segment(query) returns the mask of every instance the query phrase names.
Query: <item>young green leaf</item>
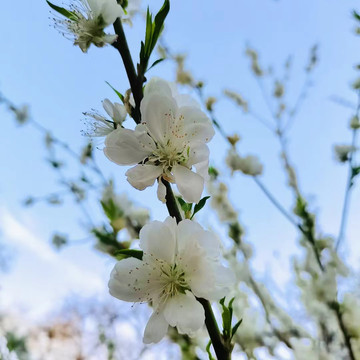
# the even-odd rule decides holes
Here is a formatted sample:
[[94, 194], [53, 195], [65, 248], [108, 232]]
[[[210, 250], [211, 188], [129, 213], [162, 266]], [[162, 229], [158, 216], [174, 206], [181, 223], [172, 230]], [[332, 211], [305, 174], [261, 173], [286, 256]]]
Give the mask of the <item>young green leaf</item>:
[[143, 251], [139, 250], [131, 249], [123, 249], [115, 252], [115, 256], [118, 260], [122, 260], [122, 259], [131, 257], [136, 258], [140, 260], [142, 260], [143, 255]]
[[203, 198], [199, 201], [199, 203], [195, 205], [193, 214], [192, 215], [190, 219], [192, 219], [197, 212], [198, 212], [205, 206], [206, 202], [210, 197], [211, 196], [207, 196]]
[[124, 103], [124, 96], [118, 91], [107, 81], [105, 81], [108, 86], [114, 91], [123, 103]]
[[191, 211], [192, 207], [192, 203], [188, 203], [183, 200], [180, 196], [177, 196], [177, 199], [181, 207], [181, 208], [184, 212], [186, 215], [186, 213]]
[[77, 20], [78, 18], [78, 16], [74, 13], [66, 9], [53, 4], [47, 0], [46, 1], [51, 8], [62, 15], [71, 20]]
[[240, 319], [234, 326], [231, 331], [231, 339], [230, 339], [231, 341], [233, 337], [236, 333], [236, 332], [241, 324], [242, 323], [242, 319]]
[[146, 70], [148, 71], [155, 66], [164, 60], [166, 59], [163, 58], [161, 58], [157, 60]]
[[353, 10], [353, 15], [356, 20], [360, 21], [360, 15], [357, 11]]

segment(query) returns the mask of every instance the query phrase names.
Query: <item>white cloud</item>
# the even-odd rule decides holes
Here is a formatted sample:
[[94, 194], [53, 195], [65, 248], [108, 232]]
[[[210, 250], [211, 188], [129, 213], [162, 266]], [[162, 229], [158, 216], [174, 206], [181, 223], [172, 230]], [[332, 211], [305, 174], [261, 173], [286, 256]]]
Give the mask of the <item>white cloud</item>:
[[86, 268], [74, 263], [55, 252], [48, 243], [23, 224], [12, 214], [5, 208], [0, 208], [0, 225], [2, 237], [12, 246], [16, 248], [19, 257], [26, 255], [27, 264], [24, 264], [20, 261], [16, 262], [14, 268], [7, 277], [12, 278], [7, 283], [3, 281], [3, 289], [7, 295], [7, 299], [6, 303], [10, 304], [12, 299], [22, 299], [22, 305], [33, 308], [34, 304], [41, 299], [41, 309], [30, 309], [36, 310], [40, 313], [50, 310], [53, 304], [58, 303], [61, 297], [64, 298], [70, 293], [81, 293], [81, 295], [90, 295], [102, 293], [106, 293], [106, 283], [99, 274]]

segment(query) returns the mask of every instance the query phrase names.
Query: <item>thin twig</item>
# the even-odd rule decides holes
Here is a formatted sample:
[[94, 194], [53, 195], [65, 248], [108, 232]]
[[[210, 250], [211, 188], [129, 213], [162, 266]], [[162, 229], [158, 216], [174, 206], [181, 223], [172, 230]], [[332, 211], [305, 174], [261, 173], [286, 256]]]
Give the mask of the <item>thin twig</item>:
[[[338, 251], [340, 245], [344, 237], [346, 225], [347, 220], [348, 216], [349, 205], [351, 190], [353, 182], [353, 178], [354, 156], [354, 151], [349, 154], [348, 165], [348, 177], [346, 186], [344, 199], [340, 227], [339, 232], [335, 247], [335, 250]], [[354, 150], [356, 148], [357, 135], [358, 129], [353, 129], [352, 134], [352, 140], [351, 145]], [[358, 96], [358, 103], [356, 111], [356, 115], [358, 118], [360, 111], [360, 90]]]

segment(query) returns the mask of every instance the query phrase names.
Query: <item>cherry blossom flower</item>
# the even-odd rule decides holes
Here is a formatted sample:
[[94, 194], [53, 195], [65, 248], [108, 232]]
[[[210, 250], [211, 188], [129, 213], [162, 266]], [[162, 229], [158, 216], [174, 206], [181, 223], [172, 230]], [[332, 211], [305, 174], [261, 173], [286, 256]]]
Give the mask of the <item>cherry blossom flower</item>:
[[101, 137], [106, 136], [113, 131], [119, 126], [121, 126], [127, 115], [127, 112], [124, 106], [118, 103], [113, 103], [108, 99], [103, 100], [103, 107], [111, 119], [110, 120], [94, 111], [89, 112], [85, 112], [84, 115], [89, 117], [90, 130], [85, 133], [87, 136], [94, 137]]
[[[126, 172], [127, 178], [131, 185], [140, 190], [153, 185], [158, 178], [158, 198], [164, 202], [166, 190], [161, 178], [176, 184], [180, 193], [187, 202], [196, 203], [200, 200], [204, 186], [204, 182], [208, 175], [209, 150], [206, 143], [210, 141], [214, 134], [214, 130], [209, 119], [201, 110], [197, 102], [187, 95], [179, 95], [174, 87], [165, 81], [158, 78], [153, 78], [146, 87], [140, 109], [142, 118], [142, 123], [136, 126], [135, 130], [119, 129], [109, 134], [106, 139], [104, 153], [110, 160], [120, 165], [137, 165]], [[192, 171], [194, 166], [196, 173]]]
[[54, 18], [56, 26], [64, 36], [69, 37], [74, 41], [74, 45], [78, 45], [83, 52], [87, 52], [88, 48], [93, 44], [98, 47], [104, 47], [107, 43], [112, 44], [116, 39], [118, 35], [110, 35], [105, 33], [104, 29], [108, 26], [114, 23], [116, 19], [123, 16], [124, 12], [122, 8], [117, 2], [116, 0], [79, 0], [70, 5], [70, 11], [72, 15], [68, 18]]
[[233, 273], [219, 263], [220, 245], [218, 238], [212, 233], [203, 229], [198, 223], [188, 220], [184, 220], [177, 224], [174, 218], [168, 217], [164, 222], [154, 221], [144, 226], [140, 232], [140, 246], [143, 251], [143, 259], [129, 258], [119, 261], [113, 269], [109, 283], [110, 294], [119, 299], [130, 302], [150, 303], [154, 310], [145, 329], [143, 341], [147, 343], [158, 343], [166, 334], [169, 326], [177, 327], [178, 333], [192, 335], [203, 326], [205, 317], [203, 308], [196, 298], [203, 298], [209, 300], [218, 300], [224, 296], [225, 290], [233, 283]]

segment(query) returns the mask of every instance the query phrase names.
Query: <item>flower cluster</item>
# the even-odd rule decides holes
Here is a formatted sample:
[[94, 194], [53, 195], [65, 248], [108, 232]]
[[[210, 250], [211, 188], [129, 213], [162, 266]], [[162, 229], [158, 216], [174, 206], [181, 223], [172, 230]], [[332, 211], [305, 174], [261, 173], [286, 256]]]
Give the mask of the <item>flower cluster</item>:
[[[165, 203], [166, 189], [162, 179], [176, 184], [180, 193], [187, 202], [196, 203], [200, 200], [204, 186], [204, 182], [208, 175], [209, 151], [206, 143], [210, 141], [214, 134], [214, 130], [209, 119], [201, 110], [197, 103], [190, 97], [186, 95], [179, 95], [171, 84], [157, 78], [152, 78], [145, 88], [144, 97], [141, 103], [141, 111], [142, 121], [134, 130], [126, 129], [118, 129], [110, 133], [106, 139], [104, 153], [112, 161], [120, 165], [137, 165], [127, 171], [126, 176], [131, 185], [140, 190], [144, 189], [154, 184], [155, 180], [158, 179], [158, 198]], [[192, 171], [192, 167], [196, 168], [196, 173]]]
[[140, 230], [140, 246], [143, 251], [142, 261], [136, 258], [129, 258], [119, 261], [113, 269], [109, 283], [109, 289], [111, 294], [118, 299], [131, 302], [150, 303], [154, 311], [145, 329], [144, 338], [145, 343], [157, 343], [166, 335], [169, 325], [177, 328], [179, 333], [192, 335], [203, 326], [205, 317], [203, 308], [196, 298], [203, 298], [209, 300], [218, 300], [222, 298], [225, 290], [232, 282], [232, 273], [219, 263], [220, 251], [220, 244], [217, 238], [213, 233], [206, 231], [198, 224], [189, 220], [184, 220], [177, 224], [174, 218], [168, 217], [164, 222], [154, 221], [147, 224]]

